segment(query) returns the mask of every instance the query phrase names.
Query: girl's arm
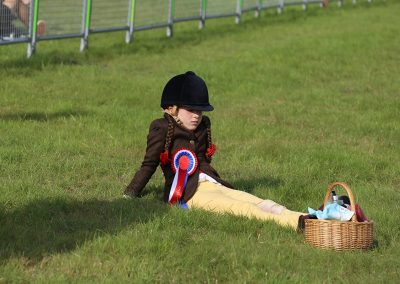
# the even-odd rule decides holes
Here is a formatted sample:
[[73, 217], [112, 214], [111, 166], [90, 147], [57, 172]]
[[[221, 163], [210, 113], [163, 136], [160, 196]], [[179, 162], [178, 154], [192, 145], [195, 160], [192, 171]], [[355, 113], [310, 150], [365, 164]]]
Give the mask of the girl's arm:
[[160, 154], [164, 148], [165, 140], [167, 129], [167, 122], [163, 119], [159, 119], [152, 122], [149, 129], [149, 133], [147, 137], [147, 144], [146, 153], [140, 169], [138, 170], [130, 183], [127, 187], [124, 193], [127, 195], [134, 197], [138, 196], [142, 191], [156, 170], [160, 162], [159, 160]]

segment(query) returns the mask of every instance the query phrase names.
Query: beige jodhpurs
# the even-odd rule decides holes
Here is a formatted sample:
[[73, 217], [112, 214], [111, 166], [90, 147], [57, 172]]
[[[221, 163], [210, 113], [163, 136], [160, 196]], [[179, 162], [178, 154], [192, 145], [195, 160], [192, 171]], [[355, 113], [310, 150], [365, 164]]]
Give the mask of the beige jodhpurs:
[[291, 211], [280, 205], [270, 200], [264, 200], [248, 193], [241, 191], [228, 188], [224, 186], [207, 181], [199, 183], [196, 193], [186, 204], [191, 208], [200, 208], [209, 211], [221, 213], [229, 213], [241, 216], [245, 216], [262, 220], [273, 220], [283, 226], [288, 226], [296, 230], [298, 223], [299, 215], [305, 215], [305, 213]]

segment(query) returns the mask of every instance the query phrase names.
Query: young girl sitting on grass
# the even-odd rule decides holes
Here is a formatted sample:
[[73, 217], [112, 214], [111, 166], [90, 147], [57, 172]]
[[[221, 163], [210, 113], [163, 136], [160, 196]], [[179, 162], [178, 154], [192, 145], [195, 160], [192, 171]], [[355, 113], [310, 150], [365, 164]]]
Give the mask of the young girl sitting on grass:
[[141, 166], [124, 192], [124, 197], [138, 197], [159, 165], [160, 165], [165, 178], [164, 195], [164, 201], [187, 208], [200, 208], [210, 211], [257, 218], [263, 220], [275, 220], [278, 224], [296, 229], [300, 218], [304, 213], [291, 211], [271, 200], [265, 200], [245, 192], [233, 189], [232, 185], [220, 178], [217, 172], [211, 165], [211, 159], [217, 147], [212, 143], [210, 118], [203, 116], [203, 112], [213, 110], [213, 106], [209, 104], [208, 90], [204, 81], [192, 71], [173, 77], [166, 85], [161, 96], [161, 106], [164, 111], [164, 117], [153, 121], [150, 126], [147, 141], [147, 147], [145, 156]]

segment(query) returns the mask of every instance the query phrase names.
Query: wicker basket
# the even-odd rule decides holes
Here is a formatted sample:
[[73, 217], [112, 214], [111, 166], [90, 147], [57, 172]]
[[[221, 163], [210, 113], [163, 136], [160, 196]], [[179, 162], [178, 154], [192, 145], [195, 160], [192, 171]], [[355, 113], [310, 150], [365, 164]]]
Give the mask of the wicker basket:
[[[356, 250], [367, 250], [371, 248], [373, 244], [373, 221], [358, 222], [355, 213], [350, 221], [323, 220], [315, 219], [309, 219], [305, 220], [305, 228], [304, 230], [305, 242], [322, 249], [331, 249], [339, 251]], [[352, 192], [350, 188], [347, 184], [340, 182], [336, 182], [329, 185], [323, 205], [328, 201], [332, 190], [337, 186], [343, 187], [347, 192], [350, 202], [351, 210], [355, 212], [355, 200]]]

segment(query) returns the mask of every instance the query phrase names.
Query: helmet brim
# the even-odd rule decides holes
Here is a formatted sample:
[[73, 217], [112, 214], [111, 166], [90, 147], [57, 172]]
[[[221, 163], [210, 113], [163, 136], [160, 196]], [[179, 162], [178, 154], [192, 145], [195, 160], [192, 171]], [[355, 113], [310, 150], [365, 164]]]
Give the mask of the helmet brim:
[[182, 105], [182, 107], [184, 107], [188, 108], [192, 110], [201, 111], [205, 111], [205, 112], [209, 111], [213, 111], [214, 109], [215, 108], [211, 105]]

